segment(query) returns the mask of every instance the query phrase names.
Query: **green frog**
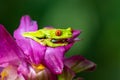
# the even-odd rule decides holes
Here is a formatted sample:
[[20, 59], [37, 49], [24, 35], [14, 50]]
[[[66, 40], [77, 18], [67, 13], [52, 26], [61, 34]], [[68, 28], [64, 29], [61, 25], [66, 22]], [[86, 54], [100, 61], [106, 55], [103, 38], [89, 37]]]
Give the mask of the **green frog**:
[[47, 28], [40, 29], [36, 31], [28, 32], [24, 32], [22, 35], [23, 37], [30, 38], [39, 43], [42, 45], [52, 47], [66, 46], [68, 43], [67, 39], [72, 37], [72, 29], [71, 28], [63, 29], [58, 29], [46, 27]]

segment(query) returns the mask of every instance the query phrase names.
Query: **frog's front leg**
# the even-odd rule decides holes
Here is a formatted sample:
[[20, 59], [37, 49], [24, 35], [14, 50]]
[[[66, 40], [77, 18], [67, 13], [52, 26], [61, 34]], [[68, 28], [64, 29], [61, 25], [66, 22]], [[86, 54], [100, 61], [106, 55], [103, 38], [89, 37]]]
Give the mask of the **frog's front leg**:
[[30, 38], [39, 43], [43, 45], [47, 45], [44, 43], [45, 34], [40, 30], [36, 31], [30, 32], [24, 32], [22, 35], [23, 37]]

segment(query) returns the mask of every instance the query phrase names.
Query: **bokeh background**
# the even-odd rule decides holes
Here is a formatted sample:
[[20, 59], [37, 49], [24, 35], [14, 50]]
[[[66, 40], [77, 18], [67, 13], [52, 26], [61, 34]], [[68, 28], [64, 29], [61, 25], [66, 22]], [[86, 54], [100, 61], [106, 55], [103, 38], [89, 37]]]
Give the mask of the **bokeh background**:
[[14, 30], [18, 27], [21, 16], [26, 14], [30, 15], [33, 19], [38, 21], [39, 27], [40, 28], [47, 26], [53, 26], [57, 28], [64, 28], [71, 27], [75, 29], [80, 29], [82, 32], [79, 38], [81, 38], [81, 41], [75, 44], [73, 48], [68, 52], [66, 56], [72, 56], [70, 55], [80, 54], [93, 61], [97, 64], [97, 68], [96, 71], [92, 72], [84, 72], [79, 74], [80, 76], [85, 78], [85, 80], [120, 80], [120, 30], [120, 1], [118, 0], [0, 0], [0, 23], [4, 25], [11, 34], [12, 34]]

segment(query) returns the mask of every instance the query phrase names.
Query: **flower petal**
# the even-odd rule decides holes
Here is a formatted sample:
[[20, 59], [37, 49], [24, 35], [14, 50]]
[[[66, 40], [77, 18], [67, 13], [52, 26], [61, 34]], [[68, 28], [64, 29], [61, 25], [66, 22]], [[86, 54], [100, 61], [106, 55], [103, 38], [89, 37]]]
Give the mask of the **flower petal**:
[[21, 72], [24, 76], [26, 80], [57, 80], [57, 76], [56, 75], [52, 73], [46, 68], [43, 70], [41, 70], [37, 72], [36, 71], [32, 66], [28, 65], [26, 66], [24, 63], [22, 66], [21, 64], [21, 68], [20, 66], [18, 70], [20, 74]]
[[63, 69], [63, 60], [65, 49], [64, 47], [57, 47], [55, 48], [47, 47], [45, 55], [45, 63], [50, 70], [54, 73], [57, 74], [61, 74]]
[[19, 27], [16, 31], [15, 29], [14, 36], [16, 39], [22, 39], [23, 37], [22, 36], [23, 32], [34, 31], [36, 31], [38, 28], [38, 26], [36, 21], [32, 21], [30, 17], [31, 16], [26, 15], [24, 16], [22, 16]]
[[3, 67], [0, 67], [0, 74], [3, 69]]
[[26, 38], [21, 35], [25, 32], [34, 31], [36, 31], [38, 28], [38, 26], [36, 21], [32, 21], [30, 17], [31, 16], [26, 15], [21, 18], [21, 22], [19, 28], [14, 32], [14, 36], [16, 39], [16, 41], [19, 46], [23, 51], [24, 53], [27, 57], [27, 59], [28, 59], [35, 64], [39, 64], [42, 60], [44, 58], [45, 48], [46, 50], [45, 46], [41, 46], [40, 44], [36, 42], [31, 39]]
[[50, 70], [47, 69], [43, 70], [36, 74], [38, 75], [36, 77], [40, 80], [57, 80], [57, 76], [49, 71]]
[[72, 47], [75, 42], [76, 41], [80, 40], [77, 38], [81, 32], [80, 30], [73, 30], [72, 34], [73, 32], [72, 36], [73, 37], [68, 39], [69, 44], [65, 46], [64, 46], [66, 50], [66, 52]]
[[18, 64], [21, 60], [22, 62], [22, 60], [24, 57], [23, 53], [19, 47], [18, 47], [16, 43], [7, 31], [3, 26], [4, 25], [0, 25], [0, 65], [5, 66], [4, 64], [10, 63], [13, 64]]
[[36, 42], [32, 40], [29, 42], [31, 43], [31, 47], [33, 51], [31, 52], [29, 56], [30, 56], [32, 60], [34, 60], [35, 65], [36, 64], [39, 64], [43, 61], [46, 49], [46, 47], [41, 45]]
[[79, 36], [81, 32], [80, 30], [73, 30], [73, 38], [75, 38]]
[[88, 60], [81, 56], [73, 56], [71, 57], [67, 59], [66, 58], [64, 62], [65, 64], [65, 65], [71, 69], [76, 73], [87, 70], [94, 70], [94, 69], [96, 65], [96, 64]]
[[68, 42], [74, 42], [79, 35], [80, 35], [81, 31], [79, 30], [73, 30], [72, 34], [73, 32], [72, 37], [73, 38], [70, 38], [69, 37]]
[[65, 66], [63, 71], [62, 74], [58, 75], [58, 80], [73, 80], [73, 79], [75, 75], [73, 71], [70, 70], [72, 69], [70, 69]]
[[[22, 39], [20, 40], [16, 40], [17, 44], [18, 42], [19, 47], [21, 47], [21, 49], [22, 49], [24, 53], [32, 63], [36, 64], [40, 64], [44, 57], [45, 52], [46, 48], [46, 47], [39, 44], [31, 39]], [[24, 43], [24, 44], [23, 45], [23, 43]]]
[[5, 67], [1, 73], [1, 79], [0, 80], [25, 80], [22, 75], [18, 74], [17, 71], [17, 67], [9, 65], [10, 66]]
[[74, 42], [70, 42], [72, 43], [67, 44], [69, 45], [63, 46], [65, 49], [65, 53], [73, 46]]
[[23, 74], [21, 75], [27, 76], [30, 71], [29, 70], [29, 64], [26, 62], [24, 62], [18, 66], [17, 72]]

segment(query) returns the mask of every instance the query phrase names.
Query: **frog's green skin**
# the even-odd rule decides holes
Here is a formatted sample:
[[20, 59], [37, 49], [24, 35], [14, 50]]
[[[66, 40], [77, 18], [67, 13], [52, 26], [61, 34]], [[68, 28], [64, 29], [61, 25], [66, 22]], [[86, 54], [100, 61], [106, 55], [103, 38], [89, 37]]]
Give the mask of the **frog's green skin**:
[[[24, 32], [22, 35], [22, 36], [33, 39], [35, 41], [43, 45], [53, 47], [64, 46], [68, 44], [68, 42], [67, 41], [63, 41], [59, 43], [54, 42], [57, 41], [58, 41], [67, 39], [72, 37], [72, 29], [71, 28], [63, 29], [57, 29], [51, 28], [53, 29], [49, 28], [42, 28], [44, 29], [40, 29], [36, 31], [30, 32]], [[58, 30], [61, 30], [62, 34], [59, 36], [58, 36], [54, 33]]]

